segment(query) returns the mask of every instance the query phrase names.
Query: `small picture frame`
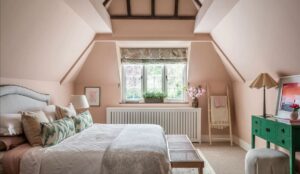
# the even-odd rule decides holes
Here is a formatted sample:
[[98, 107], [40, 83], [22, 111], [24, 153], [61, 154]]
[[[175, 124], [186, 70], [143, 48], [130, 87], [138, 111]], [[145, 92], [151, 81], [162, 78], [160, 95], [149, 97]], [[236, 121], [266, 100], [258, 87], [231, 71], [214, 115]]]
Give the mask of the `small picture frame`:
[[101, 88], [99, 87], [85, 87], [84, 90], [84, 92], [90, 106], [93, 107], [100, 107], [101, 103], [100, 104], [101, 98]]

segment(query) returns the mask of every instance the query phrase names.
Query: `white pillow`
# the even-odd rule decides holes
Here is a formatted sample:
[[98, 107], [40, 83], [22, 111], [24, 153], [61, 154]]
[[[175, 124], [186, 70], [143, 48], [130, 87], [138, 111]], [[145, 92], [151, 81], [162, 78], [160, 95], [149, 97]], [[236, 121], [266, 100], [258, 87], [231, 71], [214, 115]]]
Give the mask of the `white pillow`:
[[56, 119], [58, 119], [56, 120], [61, 119], [65, 117], [75, 117], [77, 114], [75, 109], [72, 103], [71, 103], [66, 107], [60, 106], [56, 106], [56, 117], [57, 115]]
[[55, 119], [56, 121], [56, 106], [54, 105], [47, 105], [49, 106], [45, 106], [42, 111], [43, 111], [50, 122], [54, 121]]
[[23, 133], [21, 118], [21, 114], [1, 114], [0, 117], [0, 136], [11, 136], [24, 134]]
[[32, 112], [30, 111], [28, 112], [21, 112], [23, 113], [21, 114], [26, 113], [29, 115], [37, 115], [39, 120], [39, 122], [44, 123], [49, 123], [49, 120], [43, 111], [36, 111]]

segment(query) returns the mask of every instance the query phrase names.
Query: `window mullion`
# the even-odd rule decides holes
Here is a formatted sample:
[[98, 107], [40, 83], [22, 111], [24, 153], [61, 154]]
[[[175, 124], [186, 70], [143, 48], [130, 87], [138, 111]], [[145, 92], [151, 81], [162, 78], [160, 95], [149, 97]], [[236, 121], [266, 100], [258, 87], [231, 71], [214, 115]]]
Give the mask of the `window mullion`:
[[125, 68], [123, 64], [122, 67], [122, 102], [125, 102], [126, 100], [126, 81]]
[[142, 77], [142, 96], [147, 90], [147, 73], [145, 65], [143, 63], [142, 68], [143, 66]]
[[162, 81], [163, 87], [163, 91], [166, 95], [167, 93], [167, 81], [168, 83], [167, 75], [167, 69], [166, 65], [164, 65], [163, 70], [163, 83]]

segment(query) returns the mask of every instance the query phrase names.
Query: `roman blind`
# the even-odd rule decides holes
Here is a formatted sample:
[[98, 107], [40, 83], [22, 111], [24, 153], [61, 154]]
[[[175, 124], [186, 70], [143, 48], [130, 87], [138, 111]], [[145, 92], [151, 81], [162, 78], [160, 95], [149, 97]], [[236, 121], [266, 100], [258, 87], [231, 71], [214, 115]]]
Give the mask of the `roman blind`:
[[141, 63], [146, 64], [144, 63], [156, 64], [163, 63], [161, 64], [170, 63], [183, 63], [187, 62], [187, 48], [121, 48], [121, 62], [124, 63]]

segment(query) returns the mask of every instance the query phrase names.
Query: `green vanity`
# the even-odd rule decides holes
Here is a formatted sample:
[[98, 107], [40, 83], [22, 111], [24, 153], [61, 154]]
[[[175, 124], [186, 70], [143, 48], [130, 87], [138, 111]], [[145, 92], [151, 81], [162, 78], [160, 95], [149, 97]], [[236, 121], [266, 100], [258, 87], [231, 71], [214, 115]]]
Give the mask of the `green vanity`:
[[270, 143], [272, 143], [285, 149], [289, 151], [290, 153], [290, 174], [295, 174], [295, 152], [300, 151], [300, 122], [295, 123], [291, 123], [289, 120], [279, 119], [278, 119], [274, 117], [269, 117], [265, 118], [261, 116], [258, 116], [252, 115], [252, 148], [255, 148], [255, 136], [257, 136], [261, 138], [266, 140], [267, 144], [267, 148], [270, 148]]

